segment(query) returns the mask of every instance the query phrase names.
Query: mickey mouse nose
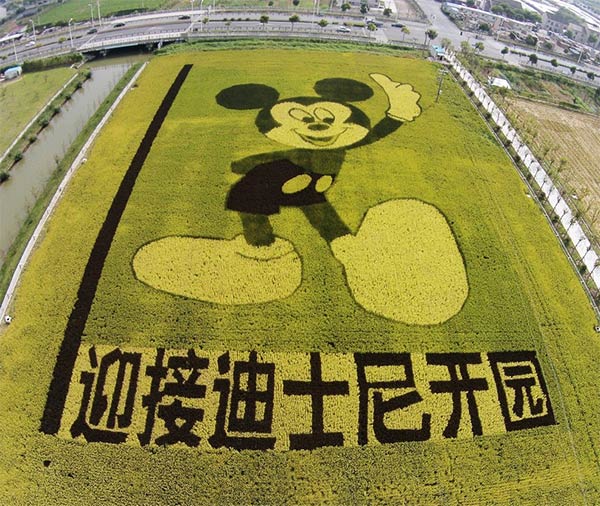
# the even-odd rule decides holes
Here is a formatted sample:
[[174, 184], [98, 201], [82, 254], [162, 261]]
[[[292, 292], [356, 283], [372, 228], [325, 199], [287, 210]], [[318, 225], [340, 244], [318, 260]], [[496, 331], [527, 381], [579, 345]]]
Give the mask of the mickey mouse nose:
[[309, 124], [308, 127], [310, 130], [319, 131], [327, 130], [329, 127], [329, 125], [322, 123], [311, 123], [313, 124]]

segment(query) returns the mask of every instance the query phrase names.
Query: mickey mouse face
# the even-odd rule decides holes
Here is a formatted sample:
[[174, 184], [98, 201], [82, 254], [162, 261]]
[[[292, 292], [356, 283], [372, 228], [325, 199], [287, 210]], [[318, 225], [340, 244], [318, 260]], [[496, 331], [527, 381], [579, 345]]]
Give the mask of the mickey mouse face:
[[260, 131], [272, 140], [291, 147], [307, 149], [336, 149], [348, 147], [363, 139], [370, 131], [369, 119], [359, 109], [342, 102], [365, 100], [373, 95], [372, 89], [364, 83], [348, 79], [325, 79], [316, 83], [315, 90], [323, 98], [311, 97], [298, 97], [278, 102], [278, 92], [272, 88], [263, 85], [253, 84], [233, 86], [222, 91], [216, 96], [218, 104], [231, 109], [242, 109], [263, 108], [257, 115], [256, 124]]
[[369, 130], [361, 125], [348, 121], [353, 111], [347, 106], [336, 102], [322, 101], [307, 105], [291, 101], [289, 102], [280, 102], [273, 106], [270, 111], [272, 118], [280, 125], [265, 133], [268, 138], [286, 145], [299, 148], [318, 149], [330, 149], [346, 147], [358, 142], [366, 136]]

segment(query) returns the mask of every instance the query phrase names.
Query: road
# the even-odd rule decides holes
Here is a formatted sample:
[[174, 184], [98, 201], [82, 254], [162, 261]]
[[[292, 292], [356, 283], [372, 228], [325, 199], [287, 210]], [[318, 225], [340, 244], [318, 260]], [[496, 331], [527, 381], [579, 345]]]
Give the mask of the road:
[[[229, 31], [233, 33], [260, 28], [259, 17], [266, 12], [227, 11], [196, 10], [154, 13], [104, 20], [102, 26], [92, 26], [89, 22], [72, 25], [71, 31], [66, 27], [37, 37], [36, 41], [23, 39], [15, 44], [9, 43], [0, 47], [0, 57], [4, 57], [4, 64], [42, 57], [52, 54], [69, 53], [72, 45], [75, 50], [85, 44], [101, 42], [109, 43], [111, 39], [163, 33], [177, 34], [194, 29], [198, 31]], [[511, 64], [524, 67], [529, 67], [529, 58], [510, 53], [503, 57], [500, 52], [507, 44], [489, 37], [461, 31], [441, 11], [441, 3], [431, 0], [417, 0], [427, 18], [426, 22], [399, 20], [410, 30], [409, 34], [403, 33], [401, 27], [392, 27], [391, 22], [384, 18], [384, 26], [372, 33], [362, 28], [351, 25], [362, 21], [361, 17], [329, 14], [318, 16], [299, 14], [301, 20], [293, 25], [289, 22], [290, 12], [269, 12], [269, 21], [263, 30], [279, 32], [311, 29], [327, 35], [336, 35], [342, 39], [357, 36], [368, 37], [379, 43], [404, 41], [414, 43], [424, 43], [426, 30], [431, 28], [439, 32], [435, 42], [441, 43], [442, 39], [448, 39], [454, 48], [460, 48], [461, 42], [466, 41], [472, 46], [480, 40], [484, 45], [483, 56], [504, 60]], [[565, 75], [570, 75], [569, 67], [574, 65], [573, 61], [556, 56], [557, 61], [566, 66], [557, 70]], [[557, 72], [549, 63], [538, 61], [537, 68]], [[582, 63], [578, 67], [588, 71], [600, 72], [598, 67]], [[315, 24], [321, 19], [328, 19], [329, 25], [322, 29]], [[349, 33], [337, 32], [342, 23], [350, 25]], [[512, 48], [530, 54], [532, 49]], [[205, 17], [210, 20], [206, 25], [201, 22]], [[233, 21], [226, 25], [225, 18]], [[94, 29], [98, 32], [88, 33]]]

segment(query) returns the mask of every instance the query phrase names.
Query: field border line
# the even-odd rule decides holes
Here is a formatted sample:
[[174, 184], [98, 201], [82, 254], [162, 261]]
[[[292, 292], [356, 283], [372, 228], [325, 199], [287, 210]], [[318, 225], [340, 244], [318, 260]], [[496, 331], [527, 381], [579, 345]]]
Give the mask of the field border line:
[[146, 66], [148, 62], [145, 62], [134, 75], [113, 103], [88, 139], [71, 165], [57, 189], [53, 197], [33, 232], [11, 278], [11, 281], [0, 306], [0, 317], [3, 319], [6, 315], [22, 273], [46, 224], [53, 212], [62, 197], [64, 191], [78, 168], [84, 161], [85, 156], [98, 135], [125, 95], [130, 89]]
[[138, 177], [166, 118], [193, 66], [192, 64], [184, 64], [176, 75], [149, 124], [123, 176], [91, 249], [63, 335], [56, 359], [40, 425], [40, 432], [50, 435], [58, 434], [72, 376], [84, 331], [96, 294], [106, 259], [110, 251], [113, 240], [135, 186]]

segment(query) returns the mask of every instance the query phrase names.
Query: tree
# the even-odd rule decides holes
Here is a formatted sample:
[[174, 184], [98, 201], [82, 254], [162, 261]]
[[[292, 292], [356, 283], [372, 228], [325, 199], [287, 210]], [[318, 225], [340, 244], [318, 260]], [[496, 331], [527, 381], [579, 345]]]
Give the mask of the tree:
[[559, 160], [559, 164], [556, 170], [559, 175], [564, 169], [568, 162], [564, 157], [561, 157]]
[[376, 25], [374, 23], [370, 22], [368, 23], [367, 24], [367, 30], [372, 33], [373, 31], [374, 33], [377, 29]]
[[300, 1], [301, 0], [292, 0], [293, 5], [296, 7], [299, 5]]
[[289, 17], [289, 23], [290, 21], [292, 28], [292, 32], [294, 28], [294, 24], [300, 21], [300, 17], [296, 14], [293, 15]]
[[489, 24], [487, 23], [480, 23], [478, 28], [480, 31], [489, 33], [491, 30], [491, 28]]
[[509, 48], [505, 46], [501, 51], [501, 53], [503, 56], [509, 53]]
[[433, 29], [430, 29], [426, 31], [425, 34], [424, 44], [427, 44], [428, 38], [431, 42], [432, 41], [437, 37], [438, 33], [437, 31]]
[[461, 52], [463, 55], [467, 55], [471, 52], [471, 48], [470, 44], [466, 41], [461, 41], [460, 47], [461, 45]]
[[351, 9], [351, 5], [349, 3], [345, 2], [346, 3], [342, 3], [341, 8], [342, 11], [345, 12]]
[[450, 39], [446, 38], [443, 38], [441, 41], [441, 45], [444, 49], [448, 49], [452, 44]]
[[574, 35], [572, 31], [570, 30], [566, 30], [564, 33], [564, 35], [568, 38], [573, 39]]
[[401, 28], [402, 36], [402, 41], [404, 41], [406, 35], [410, 34], [410, 29], [407, 27], [405, 26]]
[[321, 19], [318, 23], [322, 30], [329, 24], [328, 20], [324, 19]]
[[538, 60], [538, 56], [534, 53], [533, 53], [529, 55], [529, 60], [532, 65], [533, 65], [537, 64]]
[[595, 76], [594, 72], [590, 71], [591, 72], [587, 72], [587, 75], [586, 73], [588, 79], [593, 80], [594, 80]]
[[574, 75], [576, 73], [577, 69], [577, 67], [575, 66], [571, 66], [569, 70], [571, 71], [572, 75]]
[[259, 20], [262, 25], [263, 25], [263, 29], [266, 29], [266, 25], [268, 24], [269, 20], [270, 19], [268, 15], [261, 15]]
[[555, 68], [559, 67], [558, 66], [558, 62], [556, 58], [553, 58], [550, 62], [551, 65]]
[[598, 38], [596, 35], [592, 34], [590, 34], [590, 36], [588, 38], [588, 43], [592, 44], [593, 45], [597, 43], [598, 42]]
[[534, 36], [530, 34], [526, 36], [525, 42], [526, 44], [532, 46], [536, 46], [538, 41], [537, 37]]
[[392, 13], [392, 9], [390, 8], [385, 8], [383, 11], [383, 15], [387, 17], [390, 17]]
[[366, 15], [369, 9], [367, 2], [361, 2], [360, 9], [361, 14]]
[[543, 48], [548, 51], [552, 51], [554, 47], [554, 46], [551, 42], [547, 41], [546, 40], [543, 44]]
[[481, 42], [477, 42], [474, 46], [474, 47], [479, 53], [483, 52], [484, 48], [484, 44]]
[[466, 3], [467, 7], [473, 8], [475, 5], [475, 1], [473, 0], [467, 0]]

